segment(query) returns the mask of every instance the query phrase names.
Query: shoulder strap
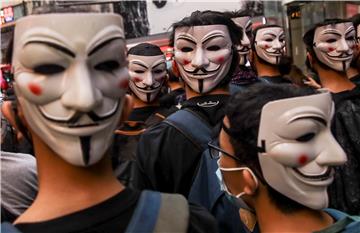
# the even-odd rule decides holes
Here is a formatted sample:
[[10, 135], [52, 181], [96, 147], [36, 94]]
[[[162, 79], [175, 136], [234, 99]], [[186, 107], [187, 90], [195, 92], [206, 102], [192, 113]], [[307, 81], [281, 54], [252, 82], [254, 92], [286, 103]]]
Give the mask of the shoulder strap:
[[1, 224], [1, 232], [4, 233], [21, 233], [15, 226], [8, 222], [4, 222], [2, 223]]
[[178, 194], [162, 194], [159, 192], [145, 190], [142, 192], [136, 208], [134, 212], [133, 216], [125, 232], [127, 233], [140, 232], [151, 232], [155, 233], [170, 232], [174, 232], [185, 233], [187, 229], [188, 225], [189, 217], [189, 209], [188, 204], [185, 198]]
[[182, 133], [186, 137], [202, 150], [206, 149], [211, 136], [211, 127], [207, 122], [194, 112], [188, 109], [182, 109], [172, 114], [163, 121], [172, 126]]
[[325, 209], [324, 211], [331, 215], [331, 216], [337, 220], [334, 224], [327, 228], [326, 229], [315, 232], [313, 233], [336, 233], [340, 232], [349, 233], [354, 233], [359, 232], [360, 226], [360, 217], [358, 216], [351, 216], [343, 212], [333, 209]]

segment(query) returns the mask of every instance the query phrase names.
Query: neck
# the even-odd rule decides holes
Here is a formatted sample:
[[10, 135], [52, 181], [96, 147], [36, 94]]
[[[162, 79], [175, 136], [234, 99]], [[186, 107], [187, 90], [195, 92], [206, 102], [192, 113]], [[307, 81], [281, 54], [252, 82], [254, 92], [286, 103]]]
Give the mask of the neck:
[[169, 80], [168, 85], [169, 86], [171, 91], [172, 91], [182, 88], [182, 86], [180, 82], [170, 82]]
[[346, 72], [348, 78], [351, 80], [351, 78], [355, 77], [355, 76], [359, 75], [359, 72], [356, 68], [350, 67]]
[[134, 109], [139, 108], [150, 106], [158, 106], [159, 104], [158, 100], [157, 99], [150, 103], [143, 102], [143, 101], [139, 99], [136, 95], [132, 95], [133, 99], [133, 103], [134, 103], [133, 107]]
[[272, 202], [267, 195], [259, 195], [256, 200], [254, 205], [260, 229], [260, 232], [312, 232], [320, 230], [325, 228], [333, 224], [333, 220], [329, 215], [322, 211], [305, 208], [301, 210], [290, 213], [284, 213], [277, 208]]
[[331, 93], [336, 93], [353, 89], [356, 85], [350, 81], [347, 76], [346, 73], [336, 71], [328, 68], [329, 69], [325, 69], [322, 67], [318, 66], [318, 67], [317, 71], [320, 78], [321, 83], [323, 87], [329, 89]]
[[209, 92], [202, 94], [198, 93], [193, 90], [187, 85], [185, 85], [185, 90], [186, 98], [187, 100], [194, 97], [201, 96], [211, 95], [224, 94], [230, 94], [228, 90], [228, 88], [219, 88], [221, 87], [216, 88]]
[[262, 76], [273, 77], [280, 76], [281, 74], [278, 67], [274, 65], [269, 64], [264, 62], [259, 61], [259, 58], [257, 58], [255, 62], [257, 74], [258, 77], [264, 77]]
[[38, 178], [38, 194], [32, 204], [16, 221], [16, 223], [42, 221], [58, 217], [92, 206], [105, 200], [115, 195], [123, 190], [124, 186], [117, 180], [112, 171], [111, 163], [110, 159], [106, 156], [98, 163], [89, 167], [82, 167], [74, 166], [64, 161], [41, 140], [34, 132], [32, 135], [37, 160]]

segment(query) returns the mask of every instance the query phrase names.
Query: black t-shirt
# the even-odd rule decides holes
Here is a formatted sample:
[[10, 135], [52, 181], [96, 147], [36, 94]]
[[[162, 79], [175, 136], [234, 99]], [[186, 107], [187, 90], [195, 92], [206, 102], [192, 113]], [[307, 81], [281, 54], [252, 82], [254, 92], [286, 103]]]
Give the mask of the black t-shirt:
[[347, 155], [347, 162], [343, 165], [335, 167], [334, 182], [329, 187], [330, 202], [329, 207], [340, 210], [353, 215], [360, 215], [360, 134], [360, 86], [356, 86], [355, 88], [349, 91], [345, 91], [338, 93], [333, 93], [332, 96], [335, 103], [335, 113], [332, 122], [332, 131], [335, 137]]
[[[140, 192], [128, 188], [123, 191], [99, 204], [71, 214], [51, 220], [34, 223], [24, 223], [15, 225], [22, 233], [40, 233], [44, 232], [49, 233], [109, 233], [121, 233], [125, 231], [131, 219], [140, 197]], [[188, 232], [196, 233], [199, 232], [216, 232], [216, 224], [213, 218], [204, 208], [194, 205], [189, 205], [190, 217], [189, 221]]]
[[154, 113], [162, 109], [158, 106], [147, 106], [145, 107], [137, 108], [133, 109], [133, 110], [130, 114], [130, 115], [128, 119], [130, 121], [140, 121], [145, 122], [148, 118], [149, 117]]
[[[203, 151], [200, 147], [194, 145], [190, 139], [176, 128], [164, 122], [162, 122], [157, 125], [149, 129], [143, 133], [138, 144], [137, 157], [138, 166], [137, 185], [138, 189], [150, 189], [170, 193], [179, 193], [187, 196], [191, 187], [195, 173]], [[225, 113], [224, 108], [230, 95], [208, 95], [204, 96], [194, 97], [184, 102], [181, 109], [190, 109], [201, 117], [213, 127], [221, 121]]]
[[292, 82], [288, 79], [287, 79], [282, 76], [263, 76], [259, 77], [260, 81], [265, 83], [276, 84], [291, 84]]

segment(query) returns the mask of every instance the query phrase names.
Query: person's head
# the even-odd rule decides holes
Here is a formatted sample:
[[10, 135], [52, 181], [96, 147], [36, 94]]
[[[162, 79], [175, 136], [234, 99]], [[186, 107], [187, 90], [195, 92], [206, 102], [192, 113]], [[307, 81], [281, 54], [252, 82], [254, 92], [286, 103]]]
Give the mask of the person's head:
[[166, 61], [165, 56], [159, 47], [155, 45], [147, 43], [141, 43], [131, 48], [128, 52], [129, 69], [129, 73], [131, 78], [129, 84], [131, 90], [134, 95], [144, 102], [149, 103], [153, 102], [158, 96], [162, 87], [166, 80], [167, 73], [166, 68]]
[[328, 205], [327, 187], [333, 180], [334, 172], [331, 166], [343, 164], [346, 160], [346, 155], [331, 133], [330, 127], [334, 108], [330, 92], [316, 92], [310, 89], [299, 88], [292, 85], [275, 85], [271, 86], [260, 84], [252, 87], [242, 93], [235, 94], [230, 100], [227, 106], [222, 130], [220, 134], [220, 147], [233, 157], [224, 154], [220, 155], [219, 165], [229, 191], [236, 197], [240, 192], [254, 197], [261, 194], [267, 195], [272, 203], [283, 212], [291, 212], [303, 208], [322, 209]]
[[189, 17], [186, 17], [172, 25], [173, 29], [170, 40], [171, 45], [174, 47], [174, 58], [177, 64], [181, 77], [187, 85], [195, 92], [200, 94], [207, 93], [218, 87], [222, 87], [227, 86], [231, 79], [233, 70], [238, 66], [238, 56], [236, 51], [236, 47], [239, 43], [242, 35], [241, 29], [236, 26], [233, 21], [219, 12], [209, 11], [197, 11], [192, 13]]
[[277, 66], [281, 63], [281, 59], [285, 53], [285, 35], [284, 30], [281, 26], [275, 25], [262, 25], [253, 30], [252, 45], [252, 53], [257, 57], [259, 62], [272, 65]]
[[360, 72], [360, 14], [357, 14], [350, 18], [350, 19], [353, 23], [356, 33], [356, 41], [357, 43], [353, 50], [353, 59], [350, 65], [350, 66], [359, 70]]
[[307, 51], [307, 60], [306, 64], [316, 71], [320, 68], [329, 69], [329, 68], [338, 72], [346, 72], [350, 65], [353, 55], [353, 49], [355, 45], [355, 30], [352, 22], [348, 20], [338, 19], [329, 19], [317, 24], [306, 32], [303, 37], [303, 42], [305, 43]]
[[252, 26], [251, 15], [246, 11], [235, 11], [233, 12], [227, 12], [223, 13], [228, 17], [231, 18], [234, 23], [239, 27], [241, 28], [243, 32], [243, 36], [242, 37], [239, 45], [237, 45], [237, 51], [239, 55], [239, 65], [244, 65], [246, 64], [248, 60], [248, 56], [251, 48], [252, 34]]
[[33, 136], [35, 135], [66, 162], [78, 166], [90, 166], [101, 160], [105, 154], [112, 140], [113, 131], [117, 126], [126, 102], [125, 94], [128, 86], [128, 74], [126, 56], [126, 49], [122, 19], [119, 15], [98, 13], [54, 13], [28, 16], [16, 21], [12, 62], [14, 68], [15, 92], [23, 116], [22, 120]]

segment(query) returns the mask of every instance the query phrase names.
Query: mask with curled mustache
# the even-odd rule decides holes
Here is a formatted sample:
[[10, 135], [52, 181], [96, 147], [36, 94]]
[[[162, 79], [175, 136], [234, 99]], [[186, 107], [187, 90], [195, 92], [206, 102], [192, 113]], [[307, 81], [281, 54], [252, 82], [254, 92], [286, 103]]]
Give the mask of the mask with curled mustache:
[[314, 35], [313, 46], [314, 51], [318, 60], [325, 65], [330, 68], [337, 71], [345, 72], [349, 67], [352, 60], [353, 54], [353, 49], [356, 44], [355, 33], [354, 25], [350, 22], [344, 22], [346, 23], [331, 24], [323, 26], [316, 28]]
[[103, 158], [112, 141], [113, 133], [119, 122], [129, 78], [125, 53], [126, 47], [122, 19], [119, 15], [111, 14], [85, 13], [68, 13], [66, 14], [48, 14], [28, 16], [17, 21], [14, 37], [14, 50], [13, 61], [15, 82], [14, 87], [26, 120], [32, 131], [60, 157], [67, 162], [76, 166], [89, 166], [95, 164]]

